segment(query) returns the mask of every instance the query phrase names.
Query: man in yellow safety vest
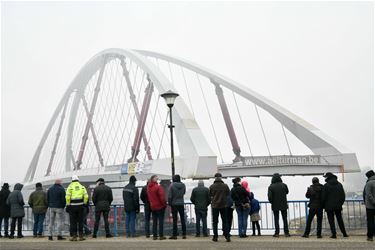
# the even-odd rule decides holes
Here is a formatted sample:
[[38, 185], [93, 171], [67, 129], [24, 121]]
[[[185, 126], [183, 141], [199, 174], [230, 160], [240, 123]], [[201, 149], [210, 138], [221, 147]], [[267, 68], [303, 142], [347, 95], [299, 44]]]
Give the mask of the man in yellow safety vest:
[[80, 184], [78, 176], [74, 175], [71, 183], [68, 187], [66, 193], [66, 205], [67, 205], [66, 209], [70, 216], [70, 229], [71, 241], [77, 241], [77, 230], [79, 233], [79, 240], [81, 241], [85, 240], [83, 236], [83, 222], [84, 208], [88, 203], [88, 194], [86, 188], [81, 184]]

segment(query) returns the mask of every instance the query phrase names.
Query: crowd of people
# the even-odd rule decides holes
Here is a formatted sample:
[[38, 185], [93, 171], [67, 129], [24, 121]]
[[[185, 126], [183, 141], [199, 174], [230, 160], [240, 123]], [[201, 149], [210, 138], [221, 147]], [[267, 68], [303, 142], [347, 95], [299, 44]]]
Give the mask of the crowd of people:
[[[234, 186], [230, 189], [224, 182], [220, 173], [215, 173], [213, 184], [209, 187], [205, 187], [203, 179], [199, 181], [197, 186], [192, 191], [190, 199], [194, 206], [196, 222], [196, 237], [209, 237], [207, 222], [208, 207], [211, 206], [213, 235], [212, 241], [217, 242], [219, 238], [218, 225], [220, 216], [223, 234], [227, 242], [231, 242], [231, 232], [234, 209], [238, 218], [238, 237], [247, 238], [249, 215], [252, 226], [253, 236], [261, 236], [260, 219], [260, 205], [258, 201], [250, 190], [248, 182], [237, 177], [232, 180]], [[142, 188], [140, 195], [136, 184], [137, 180], [135, 176], [130, 176], [129, 182], [123, 189], [123, 196], [125, 216], [126, 237], [136, 237], [136, 219], [140, 209], [140, 199], [144, 205], [145, 234], [146, 238], [151, 238], [150, 223], [152, 217], [152, 240], [165, 240], [164, 231], [164, 218], [166, 209], [169, 204], [171, 209], [173, 224], [173, 231], [169, 239], [176, 240], [180, 234], [184, 240], [187, 236], [186, 228], [185, 201], [186, 187], [179, 175], [174, 175], [166, 196], [164, 189], [159, 183], [157, 175], [153, 175]], [[83, 241], [91, 232], [88, 228], [86, 222], [88, 212], [89, 194], [86, 187], [81, 184], [78, 176], [73, 176], [71, 182], [65, 191], [61, 179], [57, 179], [53, 185], [44, 191], [41, 183], [36, 183], [36, 189], [29, 196], [28, 203], [32, 209], [34, 219], [33, 236], [37, 238], [43, 237], [45, 216], [48, 210], [50, 214], [48, 230], [48, 239], [53, 241], [53, 235], [57, 236], [57, 240], [65, 240], [62, 233], [62, 229], [64, 222], [64, 209], [69, 215], [71, 241]], [[322, 238], [322, 228], [323, 212], [326, 212], [331, 231], [331, 238], [338, 238], [335, 226], [335, 217], [343, 237], [348, 237], [342, 215], [342, 210], [345, 199], [345, 191], [337, 176], [329, 172], [324, 175], [326, 184], [322, 185], [317, 177], [312, 178], [312, 185], [308, 187], [306, 195], [309, 199], [307, 221], [303, 237], [308, 238], [311, 230], [311, 224], [315, 216], [317, 217], [317, 238]], [[0, 237], [3, 222], [4, 224], [4, 236], [13, 239], [15, 235], [15, 229], [17, 223], [17, 238], [22, 238], [22, 221], [25, 214], [24, 207], [25, 203], [21, 192], [23, 185], [18, 183], [14, 186], [14, 190], [10, 192], [8, 183], [4, 183], [0, 192]], [[268, 188], [268, 199], [271, 204], [274, 217], [275, 229], [274, 237], [279, 237], [280, 233], [279, 217], [281, 213], [285, 237], [290, 237], [287, 215], [288, 205], [287, 196], [289, 192], [288, 187], [283, 181], [280, 174], [275, 173]], [[92, 237], [96, 239], [101, 217], [103, 217], [106, 238], [113, 237], [110, 231], [108, 218], [113, 198], [112, 189], [106, 185], [103, 178], [98, 178], [91, 199], [95, 209], [95, 222]], [[363, 192], [363, 197], [366, 208], [367, 222], [367, 240], [372, 241], [375, 231], [375, 174], [372, 170], [365, 173], [368, 179]], [[181, 221], [182, 235], [178, 231], [178, 221]], [[11, 217], [10, 234], [8, 233], [9, 223]]]

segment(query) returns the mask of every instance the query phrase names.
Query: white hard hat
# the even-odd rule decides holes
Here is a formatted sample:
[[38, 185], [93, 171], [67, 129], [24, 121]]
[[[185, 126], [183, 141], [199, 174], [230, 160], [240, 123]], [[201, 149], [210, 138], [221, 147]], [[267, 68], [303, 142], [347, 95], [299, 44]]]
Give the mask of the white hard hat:
[[72, 181], [79, 181], [79, 177], [77, 175], [73, 175], [72, 177]]

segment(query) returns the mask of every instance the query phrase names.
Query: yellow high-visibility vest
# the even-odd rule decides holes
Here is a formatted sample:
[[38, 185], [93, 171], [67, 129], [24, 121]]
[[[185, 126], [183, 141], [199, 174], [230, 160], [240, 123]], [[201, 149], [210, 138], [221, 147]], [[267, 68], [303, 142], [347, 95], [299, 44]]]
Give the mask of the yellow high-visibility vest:
[[67, 189], [66, 196], [66, 204], [69, 205], [80, 205], [87, 204], [88, 202], [88, 194], [86, 188], [77, 181], [73, 181], [68, 187]]

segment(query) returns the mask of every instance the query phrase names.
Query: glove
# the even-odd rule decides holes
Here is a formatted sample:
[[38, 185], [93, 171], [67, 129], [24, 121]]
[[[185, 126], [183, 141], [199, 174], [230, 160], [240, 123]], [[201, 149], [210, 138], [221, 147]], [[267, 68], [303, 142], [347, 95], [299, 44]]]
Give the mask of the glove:
[[67, 213], [70, 213], [71, 209], [71, 206], [69, 205], [67, 205], [65, 210], [66, 210]]

